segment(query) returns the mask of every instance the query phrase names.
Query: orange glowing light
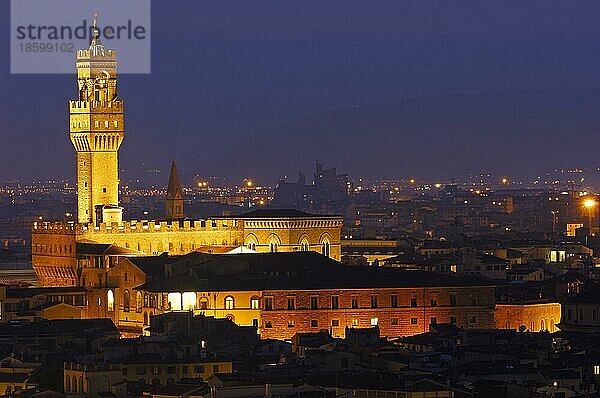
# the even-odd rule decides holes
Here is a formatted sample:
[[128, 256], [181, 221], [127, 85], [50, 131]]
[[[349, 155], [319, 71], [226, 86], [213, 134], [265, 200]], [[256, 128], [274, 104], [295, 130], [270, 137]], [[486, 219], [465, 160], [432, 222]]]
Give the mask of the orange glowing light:
[[592, 208], [596, 206], [597, 204], [596, 200], [592, 199], [586, 199], [583, 203], [584, 207], [588, 208]]

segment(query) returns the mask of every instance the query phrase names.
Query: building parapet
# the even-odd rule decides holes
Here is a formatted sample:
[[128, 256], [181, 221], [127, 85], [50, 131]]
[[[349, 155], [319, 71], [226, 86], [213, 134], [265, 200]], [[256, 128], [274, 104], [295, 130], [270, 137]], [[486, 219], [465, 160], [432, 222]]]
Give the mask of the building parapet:
[[[93, 61], [101, 60], [116, 61], [116, 57], [117, 53], [115, 49], [105, 49], [101, 51], [93, 51]], [[87, 61], [92, 60], [92, 51], [89, 49], [81, 49], [77, 51], [77, 61]]]
[[124, 100], [100, 101], [95, 100], [91, 101], [73, 100], [69, 100], [69, 108], [71, 113], [87, 113], [92, 112], [95, 110], [103, 113], [110, 112], [119, 113], [123, 112], [124, 106]]
[[94, 226], [93, 224], [68, 222], [34, 222], [32, 228], [32, 232], [37, 233], [56, 233], [65, 232], [81, 234], [106, 233], [125, 233], [162, 232], [171, 231], [175, 232], [198, 231], [212, 231], [235, 230], [241, 230], [242, 226], [237, 220], [225, 219], [207, 219], [205, 220], [165, 221], [143, 220], [134, 220], [124, 221], [120, 223], [102, 223]]
[[33, 223], [32, 228], [32, 232], [36, 233], [38, 232], [42, 233], [47, 232], [47, 233], [70, 232], [75, 232], [76, 228], [76, 224], [73, 222], [43, 222], [37, 221]]
[[322, 219], [318, 218], [316, 219], [283, 219], [243, 220], [246, 228], [261, 229], [297, 229], [320, 228], [340, 228], [343, 224], [343, 218]]

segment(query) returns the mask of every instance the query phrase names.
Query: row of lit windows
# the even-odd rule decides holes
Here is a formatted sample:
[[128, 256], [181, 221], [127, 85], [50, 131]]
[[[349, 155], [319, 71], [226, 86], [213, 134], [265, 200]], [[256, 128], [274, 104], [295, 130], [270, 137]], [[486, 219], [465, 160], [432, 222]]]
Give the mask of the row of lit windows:
[[[326, 326], [324, 325], [319, 325], [319, 321], [313, 318], [310, 322], [310, 328], [316, 328]], [[369, 326], [379, 326], [380, 322], [379, 318], [375, 317], [370, 318]], [[361, 326], [359, 320], [360, 319], [351, 319], [350, 324], [351, 327], [357, 327]], [[390, 319], [390, 326], [399, 326], [399, 318], [395, 317]], [[341, 322], [337, 319], [332, 319], [329, 326], [334, 327], [339, 327]], [[477, 317], [473, 315], [474, 316], [470, 316], [468, 320], [469, 324], [477, 324]], [[410, 317], [410, 325], [418, 325], [419, 323], [417, 317]], [[287, 320], [287, 328], [295, 328], [295, 320]], [[265, 323], [265, 329], [273, 328], [273, 323], [268, 319]], [[449, 323], [457, 323], [457, 317], [453, 316], [449, 318]], [[437, 324], [437, 317], [431, 317], [429, 324]]]
[[[123, 291], [123, 311], [128, 312], [133, 308], [140, 312], [143, 307], [160, 308], [178, 310], [200, 309], [205, 310], [210, 308], [209, 298], [201, 297], [196, 306], [196, 293], [190, 292], [181, 294], [177, 293], [163, 294], [159, 301], [155, 294], [148, 294], [136, 293], [136, 305], [132, 306], [129, 289]], [[397, 293], [390, 294], [389, 307], [381, 306], [379, 293], [371, 295], [369, 306], [361, 308], [358, 296], [352, 296], [348, 308], [352, 309], [367, 308], [400, 308], [399, 296]], [[222, 299], [223, 309], [232, 310], [238, 308], [249, 308], [253, 310], [261, 310], [260, 297], [250, 297], [249, 307], [239, 305], [233, 296], [229, 295]], [[303, 309], [297, 306], [297, 298], [291, 295], [287, 299], [286, 306], [279, 308], [274, 307], [274, 296], [264, 296], [263, 301], [263, 310], [285, 309], [290, 310]], [[319, 296], [310, 296], [308, 309], [314, 310], [321, 309], [340, 309], [339, 295], [331, 295], [328, 307], [320, 306]], [[114, 291], [108, 290], [108, 311], [114, 311]], [[416, 294], [412, 294], [407, 307], [419, 307], [419, 301]], [[458, 306], [456, 293], [450, 293], [448, 306]], [[438, 307], [437, 297], [432, 296], [427, 304], [432, 307]], [[472, 296], [471, 305], [477, 305], [476, 297]]]
[[[339, 296], [333, 295], [330, 299], [330, 303], [329, 307], [321, 307], [319, 304], [319, 296], [311, 296], [310, 299], [309, 309], [316, 309], [327, 308], [336, 309], [340, 308], [339, 301]], [[375, 294], [370, 296], [370, 308], [380, 308], [379, 295]], [[389, 307], [394, 308], [400, 307], [399, 298], [398, 294], [391, 294]], [[264, 297], [264, 310], [271, 310], [275, 309], [273, 303], [273, 297]], [[288, 297], [286, 309], [291, 310], [298, 309], [296, 301], [296, 297]], [[351, 299], [349, 308], [354, 309], [360, 308], [358, 296], [352, 296]], [[449, 296], [449, 306], [458, 306], [457, 295], [452, 292]], [[409, 306], [412, 307], [418, 307], [419, 303], [416, 294], [410, 297]], [[433, 307], [437, 307], [438, 305], [437, 297], [430, 297], [429, 306]], [[472, 305], [477, 305], [477, 301], [474, 295], [471, 302]], [[233, 307], [229, 308], [226, 305], [226, 309], [233, 309]]]

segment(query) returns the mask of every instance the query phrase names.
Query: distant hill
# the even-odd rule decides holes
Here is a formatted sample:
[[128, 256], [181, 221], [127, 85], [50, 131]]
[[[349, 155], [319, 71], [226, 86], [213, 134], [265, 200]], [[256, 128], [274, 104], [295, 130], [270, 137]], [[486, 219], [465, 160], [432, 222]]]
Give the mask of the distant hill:
[[283, 172], [294, 175], [300, 167], [310, 173], [315, 159], [323, 160], [326, 164], [353, 175], [374, 176], [457, 176], [469, 171], [491, 170], [510, 175], [530, 175], [537, 170], [565, 167], [597, 165], [600, 144], [600, 89], [579, 91], [540, 90], [474, 94], [452, 94], [407, 100], [392, 104], [327, 111], [297, 120], [275, 130], [249, 135], [247, 142], [232, 143], [230, 152], [207, 159], [201, 166], [207, 172], [233, 176], [255, 176], [277, 179]]

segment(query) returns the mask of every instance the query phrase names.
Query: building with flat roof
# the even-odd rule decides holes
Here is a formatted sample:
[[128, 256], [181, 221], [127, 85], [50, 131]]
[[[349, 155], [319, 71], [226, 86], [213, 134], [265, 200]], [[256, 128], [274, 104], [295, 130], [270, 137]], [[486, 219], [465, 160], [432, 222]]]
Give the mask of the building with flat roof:
[[217, 255], [194, 253], [183, 256], [134, 257], [123, 260], [117, 268], [126, 267], [117, 274], [128, 274], [128, 283], [112, 284], [98, 292], [98, 302], [104, 302], [100, 311], [120, 325], [140, 331], [149, 325], [149, 316], [171, 311], [188, 311], [218, 318], [229, 318], [239, 325], [256, 327], [262, 338], [290, 339], [295, 333], [328, 330], [335, 337], [343, 337], [347, 327], [379, 327], [383, 336], [402, 336], [426, 332], [432, 323], [454, 323], [464, 328], [494, 328], [494, 283], [475, 277], [464, 277], [385, 267], [351, 267], [313, 252], [288, 253]]

